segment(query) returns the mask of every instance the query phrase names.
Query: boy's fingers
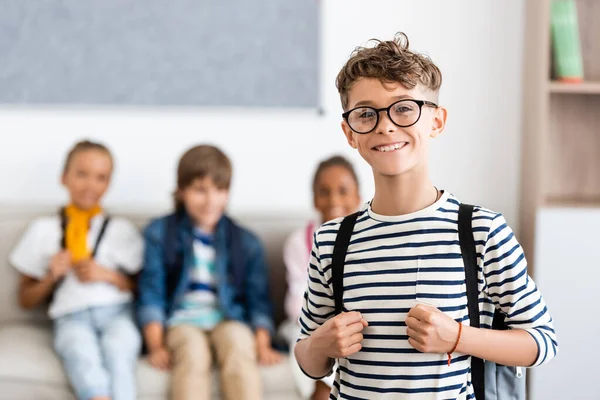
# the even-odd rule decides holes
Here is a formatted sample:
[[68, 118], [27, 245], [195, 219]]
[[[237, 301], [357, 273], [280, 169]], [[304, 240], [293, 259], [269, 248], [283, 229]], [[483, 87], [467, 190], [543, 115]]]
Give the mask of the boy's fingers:
[[347, 353], [346, 357], [347, 357], [354, 354], [358, 352], [362, 349], [362, 345], [359, 343], [353, 345], [348, 347]]
[[348, 342], [348, 347], [358, 343], [361, 343], [363, 339], [363, 335], [361, 333], [357, 333], [349, 337]]
[[407, 331], [409, 338], [418, 342], [424, 344], [424, 342], [419, 332], [411, 328], [408, 328]]
[[361, 322], [365, 328], [366, 327], [368, 326], [368, 322], [363, 318], [362, 317]]
[[408, 316], [405, 321], [407, 326], [407, 327], [419, 332], [424, 332], [423, 325], [423, 323], [419, 320], [412, 316]]
[[169, 361], [167, 357], [166, 356], [162, 356], [160, 360], [161, 368], [163, 369], [167, 369], [169, 365]]
[[352, 336], [352, 335], [360, 332], [364, 329], [364, 325], [362, 323], [358, 322], [350, 325], [346, 328], [345, 332], [348, 336]]
[[351, 312], [342, 313], [339, 318], [341, 321], [347, 325], [349, 325], [353, 323], [359, 322], [362, 320], [362, 316], [360, 312], [353, 311]]
[[423, 319], [429, 312], [429, 308], [431, 307], [422, 304], [418, 304], [409, 311], [408, 316], [416, 318], [418, 320], [423, 320]]

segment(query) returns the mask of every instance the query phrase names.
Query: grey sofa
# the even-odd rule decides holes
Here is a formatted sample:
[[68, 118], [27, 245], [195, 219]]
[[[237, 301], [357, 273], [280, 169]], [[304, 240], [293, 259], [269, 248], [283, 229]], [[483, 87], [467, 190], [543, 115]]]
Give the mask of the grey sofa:
[[[0, 400], [69, 400], [74, 399], [59, 361], [53, 351], [51, 344], [51, 324], [43, 310], [25, 311], [20, 308], [17, 302], [18, 273], [7, 263], [8, 254], [33, 218], [55, 212], [53, 207], [16, 207], [9, 205], [1, 205], [0, 211]], [[302, 225], [308, 216], [270, 215], [248, 215], [236, 218], [244, 225], [258, 233], [267, 249], [270, 268], [272, 295], [275, 307], [276, 322], [281, 322], [283, 315], [283, 300], [285, 292], [285, 274], [282, 258], [282, 243], [291, 230]], [[282, 363], [276, 366], [261, 368], [266, 400], [298, 400], [287, 356]], [[168, 399], [169, 374], [151, 368], [144, 358], [140, 358], [137, 371], [138, 387], [138, 399], [151, 400]], [[161, 213], [130, 213], [116, 212], [113, 214], [127, 217], [140, 227], [148, 221], [149, 216]], [[213, 386], [215, 399], [220, 398], [216, 372]]]

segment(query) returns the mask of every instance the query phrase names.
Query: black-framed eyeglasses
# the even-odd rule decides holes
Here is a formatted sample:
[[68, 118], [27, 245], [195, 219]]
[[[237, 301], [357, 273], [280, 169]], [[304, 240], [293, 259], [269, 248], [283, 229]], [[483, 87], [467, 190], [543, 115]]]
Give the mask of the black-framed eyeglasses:
[[342, 116], [352, 130], [359, 134], [366, 134], [372, 132], [378, 126], [381, 111], [386, 111], [389, 119], [397, 126], [403, 128], [409, 127], [417, 123], [420, 118], [422, 111], [422, 107], [425, 105], [430, 107], [437, 108], [437, 104], [429, 101], [409, 99], [403, 99], [383, 108], [376, 108], [368, 106], [360, 106], [343, 113]]

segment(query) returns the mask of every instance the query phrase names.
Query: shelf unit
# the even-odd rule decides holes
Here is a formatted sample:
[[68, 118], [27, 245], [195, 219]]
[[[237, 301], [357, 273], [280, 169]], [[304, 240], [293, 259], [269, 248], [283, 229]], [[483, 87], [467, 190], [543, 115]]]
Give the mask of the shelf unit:
[[524, 114], [522, 148], [522, 176], [520, 220], [521, 224], [520, 240], [528, 258], [531, 275], [535, 272], [534, 251], [536, 216], [541, 207], [600, 207], [600, 23], [600, 0], [576, 0], [582, 48], [585, 81], [581, 83], [564, 83], [554, 80], [552, 76], [550, 13], [551, 0], [525, 1], [526, 13], [526, 28], [524, 90]]
[[600, 391], [597, 387], [597, 369], [593, 363], [600, 357], [600, 351], [596, 345], [600, 331], [600, 321], [585, 310], [600, 288], [600, 267], [592, 249], [600, 249], [600, 235], [596, 227], [600, 221], [600, 22], [600, 0], [576, 0], [582, 50], [585, 81], [576, 85], [556, 81], [552, 74], [550, 12], [551, 0], [526, 0], [525, 55], [522, 150], [521, 224], [519, 238], [528, 260], [529, 272], [542, 292], [554, 320], [554, 324], [561, 349], [556, 360], [545, 366], [532, 370], [528, 378], [529, 400], [564, 399], [595, 400], [600, 398]]

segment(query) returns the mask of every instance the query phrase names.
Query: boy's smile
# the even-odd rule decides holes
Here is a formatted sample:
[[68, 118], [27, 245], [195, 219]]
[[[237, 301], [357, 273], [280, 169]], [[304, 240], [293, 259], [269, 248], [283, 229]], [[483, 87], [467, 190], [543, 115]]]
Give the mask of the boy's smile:
[[384, 144], [373, 147], [374, 150], [382, 152], [387, 153], [398, 151], [404, 149], [408, 144], [408, 142], [404, 141], [402, 142], [398, 142], [384, 143]]

